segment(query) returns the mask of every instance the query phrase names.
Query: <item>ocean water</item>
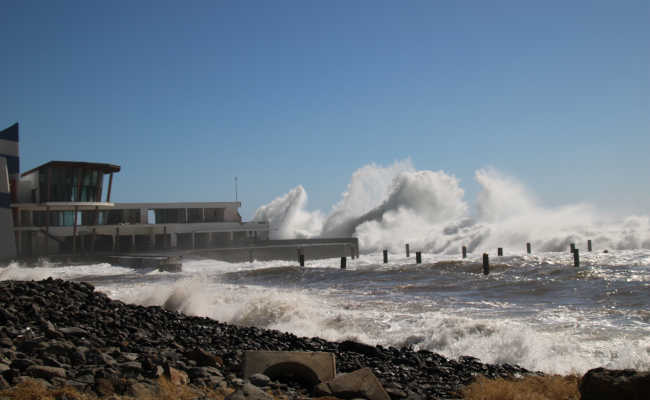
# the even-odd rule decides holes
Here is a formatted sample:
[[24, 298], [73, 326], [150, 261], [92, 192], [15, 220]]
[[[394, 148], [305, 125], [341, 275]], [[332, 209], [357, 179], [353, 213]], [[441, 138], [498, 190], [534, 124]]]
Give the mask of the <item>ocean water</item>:
[[206, 259], [185, 260], [182, 273], [164, 273], [157, 271], [140, 271], [103, 264], [89, 265], [60, 265], [44, 262], [35, 268], [13, 263], [0, 269], [0, 280], [43, 279], [49, 277], [88, 281], [112, 298], [143, 305], [159, 305], [189, 314], [209, 317], [220, 321], [287, 331], [303, 336], [317, 336], [332, 340], [351, 339], [367, 343], [427, 349], [454, 358], [467, 354], [492, 363], [514, 363], [530, 369], [553, 373], [583, 372], [594, 367], [650, 369], [650, 250], [613, 250], [608, 253], [581, 253], [581, 268], [574, 268], [572, 255], [567, 252], [491, 255], [491, 273], [484, 277], [479, 254], [471, 254], [464, 260], [457, 256], [423, 253], [423, 264], [415, 264], [414, 252], [409, 259], [403, 254], [391, 254], [385, 265], [380, 252], [366, 254], [355, 260], [348, 259], [348, 269], [340, 270], [340, 259], [308, 260], [304, 269], [289, 261], [255, 261], [251, 263], [229, 263]]

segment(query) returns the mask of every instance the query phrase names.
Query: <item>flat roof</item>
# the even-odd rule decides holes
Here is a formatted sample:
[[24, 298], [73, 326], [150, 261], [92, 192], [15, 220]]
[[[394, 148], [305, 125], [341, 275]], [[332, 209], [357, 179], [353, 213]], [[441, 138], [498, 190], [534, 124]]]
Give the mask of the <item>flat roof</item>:
[[10, 207], [14, 208], [27, 209], [39, 211], [49, 210], [52, 211], [72, 211], [76, 209], [79, 211], [93, 210], [98, 209], [103, 210], [108, 209], [112, 209], [115, 203], [105, 202], [46, 202], [44, 203], [12, 203]]
[[121, 171], [121, 166], [111, 164], [103, 163], [98, 163], [75, 161], [51, 161], [46, 163], [32, 169], [21, 174], [21, 176], [25, 176], [32, 173], [44, 168], [51, 167], [72, 167], [92, 169], [96, 170], [100, 170], [104, 173], [112, 173]]
[[114, 203], [113, 209], [173, 209], [196, 208], [237, 208], [241, 207], [241, 202], [238, 201], [234, 202], [172, 202], [128, 203]]

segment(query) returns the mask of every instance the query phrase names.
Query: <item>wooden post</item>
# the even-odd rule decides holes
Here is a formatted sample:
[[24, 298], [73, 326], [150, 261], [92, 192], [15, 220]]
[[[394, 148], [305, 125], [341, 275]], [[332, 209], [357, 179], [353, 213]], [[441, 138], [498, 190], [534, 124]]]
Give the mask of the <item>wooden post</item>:
[[249, 263], [252, 263], [253, 261], [253, 250], [251, 249], [248, 250]]
[[388, 263], [388, 250], [384, 249], [383, 252], [383, 263]]
[[347, 263], [347, 258], [345, 257], [341, 257], [340, 269], [346, 269]]
[[304, 267], [305, 263], [305, 258], [304, 254], [299, 254], [299, 261], [300, 267]]
[[489, 264], [489, 255], [486, 253], [484, 253], [483, 256], [483, 271], [484, 275], [488, 275], [490, 271]]
[[119, 250], [119, 227], [116, 227], [116, 232], [114, 241], [113, 246], [113, 248], [114, 252]]
[[422, 260], [421, 259], [421, 252], [417, 251], [419, 252], [416, 252], [416, 263], [419, 264], [420, 264]]
[[587, 242], [588, 251], [591, 252], [592, 250], [592, 242], [590, 238]]
[[575, 248], [573, 252], [574, 262], [574, 267], [576, 267], [576, 268], [580, 266], [579, 249]]
[[165, 225], [163, 228], [163, 237], [162, 248], [164, 249], [168, 249], [170, 246], [170, 242], [171, 242], [170, 238], [167, 237], [167, 228]]
[[464, 260], [467, 256], [467, 248], [466, 246], [462, 246], [462, 257]]
[[575, 249], [575, 243], [571, 243], [570, 246], [570, 252], [573, 253]]
[[96, 236], [96, 228], [93, 228], [92, 231], [91, 251], [94, 255], [95, 252]]
[[498, 256], [503, 256], [503, 248], [499, 247], [498, 250]]
[[410, 245], [407, 243], [405, 246], [406, 258], [410, 257]]
[[529, 254], [531, 254], [531, 243], [527, 243], [526, 246], [528, 255]]

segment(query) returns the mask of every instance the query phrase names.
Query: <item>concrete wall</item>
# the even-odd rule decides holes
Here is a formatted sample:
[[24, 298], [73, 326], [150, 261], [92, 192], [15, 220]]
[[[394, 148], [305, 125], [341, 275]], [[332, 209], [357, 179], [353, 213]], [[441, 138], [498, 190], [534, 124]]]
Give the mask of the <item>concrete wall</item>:
[[19, 182], [18, 199], [18, 203], [33, 203], [34, 201], [32, 194], [32, 191], [36, 189], [36, 201], [34, 202], [39, 202], [40, 193], [38, 193], [39, 174], [38, 170], [24, 177], [21, 177]]
[[226, 208], [224, 211], [224, 222], [241, 222], [241, 217], [238, 212], [236, 208]]
[[6, 158], [0, 156], [0, 259], [6, 260], [16, 257], [16, 249], [15, 238], [13, 229], [14, 227], [12, 213], [10, 206], [10, 197], [9, 176], [7, 166]]

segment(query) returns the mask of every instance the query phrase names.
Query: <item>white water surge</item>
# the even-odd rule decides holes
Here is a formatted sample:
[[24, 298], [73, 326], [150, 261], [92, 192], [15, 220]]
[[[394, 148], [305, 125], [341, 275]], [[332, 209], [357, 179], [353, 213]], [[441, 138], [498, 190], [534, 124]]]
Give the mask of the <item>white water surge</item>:
[[551, 208], [540, 206], [523, 185], [493, 169], [476, 170], [475, 178], [481, 188], [476, 201], [476, 210], [470, 210], [459, 182], [454, 176], [442, 171], [417, 170], [408, 159], [386, 167], [370, 164], [354, 172], [346, 190], [326, 217], [322, 211], [307, 211], [307, 194], [302, 186], [298, 186], [285, 195], [258, 209], [253, 219], [270, 221], [273, 235], [278, 238], [354, 236], [359, 238], [362, 251], [376, 251], [387, 248], [397, 251], [406, 243], [431, 253], [456, 254], [461, 246], [467, 245], [471, 251], [503, 247], [507, 250], [517, 251], [528, 242], [534, 242], [537, 251], [562, 251], [571, 243], [584, 243], [588, 238], [596, 241], [604, 248], [619, 250], [641, 248], [650, 249], [650, 219], [646, 216], [632, 216], [616, 221], [598, 216], [592, 205], [580, 204]]

